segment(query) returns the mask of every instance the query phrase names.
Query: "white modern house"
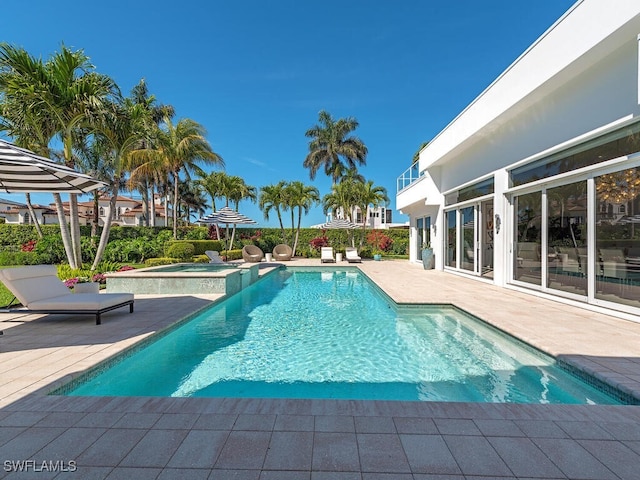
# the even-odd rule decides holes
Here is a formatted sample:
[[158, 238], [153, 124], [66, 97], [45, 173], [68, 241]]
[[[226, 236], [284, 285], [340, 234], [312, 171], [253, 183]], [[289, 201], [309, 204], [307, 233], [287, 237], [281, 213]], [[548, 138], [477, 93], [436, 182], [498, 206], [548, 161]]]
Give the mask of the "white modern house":
[[420, 262], [422, 244], [429, 241], [434, 251], [436, 269], [571, 303], [640, 321], [640, 0], [580, 0], [552, 26], [421, 151], [418, 162], [398, 178], [397, 208], [410, 217], [411, 231], [410, 262]]

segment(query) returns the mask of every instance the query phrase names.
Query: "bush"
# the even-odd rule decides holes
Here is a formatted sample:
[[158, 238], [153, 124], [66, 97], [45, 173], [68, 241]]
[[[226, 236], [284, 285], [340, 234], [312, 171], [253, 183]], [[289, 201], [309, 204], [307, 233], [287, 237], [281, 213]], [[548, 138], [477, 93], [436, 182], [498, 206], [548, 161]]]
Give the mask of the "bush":
[[196, 263], [209, 263], [210, 258], [206, 255], [195, 255], [193, 258], [193, 262]]
[[150, 267], [156, 266], [167, 265], [177, 263], [179, 263], [180, 260], [176, 258], [162, 257], [158, 257], [156, 258], [150, 258], [144, 261], [145, 265], [145, 266]]
[[207, 250], [222, 251], [225, 247], [224, 242], [217, 240], [171, 240], [166, 245], [166, 251], [168, 256], [169, 249], [172, 245], [181, 244], [191, 244], [194, 248], [194, 255], [203, 255]]
[[242, 250], [240, 249], [234, 249], [236, 250], [222, 251], [221, 250], [220, 255], [225, 257], [227, 261], [234, 260], [242, 259]]
[[176, 258], [182, 261], [191, 261], [193, 257], [195, 252], [195, 248], [193, 244], [189, 242], [172, 243], [167, 249], [167, 256], [169, 257]]
[[33, 252], [13, 251], [0, 251], [0, 266], [28, 265], [35, 265], [40, 263], [38, 255]]

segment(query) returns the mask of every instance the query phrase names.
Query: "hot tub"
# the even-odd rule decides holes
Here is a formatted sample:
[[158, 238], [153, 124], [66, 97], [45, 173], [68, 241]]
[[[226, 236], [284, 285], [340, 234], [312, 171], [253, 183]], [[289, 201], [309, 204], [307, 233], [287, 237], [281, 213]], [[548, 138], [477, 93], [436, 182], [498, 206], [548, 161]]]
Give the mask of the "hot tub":
[[240, 264], [208, 264], [182, 263], [124, 271], [106, 274], [106, 291], [110, 293], [126, 292], [137, 294], [220, 294], [233, 295], [258, 279], [259, 264], [248, 265]]

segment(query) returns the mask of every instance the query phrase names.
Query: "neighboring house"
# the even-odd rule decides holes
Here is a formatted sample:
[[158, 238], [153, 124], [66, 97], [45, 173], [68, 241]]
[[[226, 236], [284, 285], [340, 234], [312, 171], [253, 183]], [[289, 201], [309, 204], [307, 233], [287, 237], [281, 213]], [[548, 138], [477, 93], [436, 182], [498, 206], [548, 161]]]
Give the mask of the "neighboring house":
[[[393, 223], [393, 218], [392, 214], [393, 210], [385, 207], [368, 208], [367, 228], [372, 229], [408, 228], [408, 223]], [[363, 224], [363, 216], [359, 207], [353, 207], [351, 218], [353, 222], [360, 226]], [[341, 219], [346, 218], [341, 209], [336, 215], [336, 218]], [[333, 217], [330, 213], [327, 217], [326, 223], [328, 223]], [[319, 228], [324, 224], [312, 225], [311, 228]]]
[[[130, 226], [145, 226], [145, 210], [141, 200], [122, 196], [118, 196], [112, 222], [113, 225]], [[9, 200], [0, 199], [0, 217], [5, 218], [7, 224], [27, 224], [31, 223], [27, 205]], [[55, 203], [48, 206], [33, 205], [36, 215], [40, 224], [58, 224], [58, 218]], [[95, 205], [93, 200], [78, 202], [78, 210], [81, 225], [89, 225], [93, 222]], [[110, 197], [101, 197], [98, 202], [98, 223], [101, 227], [110, 214]], [[155, 207], [155, 226], [165, 226], [165, 214], [164, 205], [157, 203]], [[69, 202], [63, 202], [63, 207], [65, 211], [67, 222], [69, 221]]]
[[640, 69], [639, 65], [640, 1], [617, 1], [615, 8], [600, 0], [580, 0], [550, 28], [421, 151], [417, 162], [398, 178], [397, 208], [410, 217], [411, 229], [410, 261], [419, 262], [423, 243], [430, 242], [434, 252], [437, 269], [552, 298], [639, 321], [640, 307]]

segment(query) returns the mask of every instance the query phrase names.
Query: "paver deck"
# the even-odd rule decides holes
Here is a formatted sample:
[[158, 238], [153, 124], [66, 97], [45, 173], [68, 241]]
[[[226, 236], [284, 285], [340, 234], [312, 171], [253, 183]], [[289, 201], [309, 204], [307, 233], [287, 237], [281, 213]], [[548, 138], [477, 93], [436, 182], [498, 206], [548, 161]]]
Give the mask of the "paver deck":
[[[134, 314], [125, 309], [106, 314], [100, 327], [89, 317], [0, 315], [0, 390], [0, 478], [137, 478], [330, 480], [542, 478], [555, 479], [640, 479], [640, 406], [549, 405], [423, 402], [206, 398], [101, 397], [66, 397], [45, 395], [53, 387], [215, 300], [218, 296], [137, 296]], [[443, 272], [428, 271], [407, 262], [364, 262], [358, 266], [399, 303], [450, 303], [633, 394], [640, 392], [640, 324]], [[320, 264], [316, 261], [293, 261], [291, 265]]]

